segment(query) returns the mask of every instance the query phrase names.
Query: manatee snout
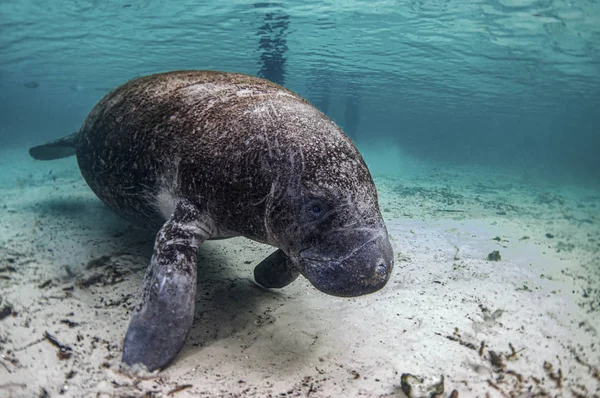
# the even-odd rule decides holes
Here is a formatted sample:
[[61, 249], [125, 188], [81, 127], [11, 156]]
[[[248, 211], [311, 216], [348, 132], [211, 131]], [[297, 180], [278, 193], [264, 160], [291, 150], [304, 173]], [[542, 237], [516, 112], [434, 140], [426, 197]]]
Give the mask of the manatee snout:
[[372, 293], [383, 288], [389, 279], [393, 268], [393, 253], [387, 232], [383, 228], [382, 232], [356, 243], [346, 256], [336, 259], [325, 260], [325, 256], [314, 255], [314, 250], [305, 250], [300, 253], [302, 261], [301, 273], [319, 290], [328, 294], [343, 297], [352, 297]]

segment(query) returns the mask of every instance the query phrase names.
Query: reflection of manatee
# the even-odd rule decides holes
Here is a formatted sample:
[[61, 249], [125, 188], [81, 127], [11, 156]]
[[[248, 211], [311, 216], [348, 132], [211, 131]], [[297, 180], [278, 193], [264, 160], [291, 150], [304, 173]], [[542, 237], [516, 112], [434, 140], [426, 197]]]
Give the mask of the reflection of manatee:
[[92, 110], [78, 133], [29, 150], [36, 159], [50, 159], [76, 154], [81, 173], [93, 191], [114, 211], [137, 224], [159, 228], [149, 269], [146, 274], [140, 301], [134, 312], [125, 340], [123, 361], [128, 364], [141, 363], [151, 370], [165, 367], [179, 352], [192, 325], [196, 293], [196, 248], [206, 239], [242, 236], [279, 248], [255, 268], [256, 281], [266, 287], [284, 287], [302, 274], [319, 290], [337, 296], [355, 296], [374, 292], [386, 284], [393, 266], [393, 253], [378, 206], [376, 189], [365, 163], [353, 144], [333, 122], [296, 94], [266, 80], [239, 74], [199, 71], [181, 71], [138, 78], [110, 92]]

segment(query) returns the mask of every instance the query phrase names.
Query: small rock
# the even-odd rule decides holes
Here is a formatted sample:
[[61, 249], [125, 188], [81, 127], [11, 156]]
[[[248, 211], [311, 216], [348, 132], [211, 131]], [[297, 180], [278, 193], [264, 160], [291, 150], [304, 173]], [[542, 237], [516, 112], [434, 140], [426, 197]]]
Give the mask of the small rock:
[[13, 313], [13, 308], [11, 305], [7, 304], [8, 305], [4, 305], [1, 309], [0, 307], [0, 320], [1, 320], [7, 317]]
[[501, 260], [501, 256], [499, 252], [499, 251], [496, 250], [488, 254], [487, 259], [489, 261], [499, 261]]

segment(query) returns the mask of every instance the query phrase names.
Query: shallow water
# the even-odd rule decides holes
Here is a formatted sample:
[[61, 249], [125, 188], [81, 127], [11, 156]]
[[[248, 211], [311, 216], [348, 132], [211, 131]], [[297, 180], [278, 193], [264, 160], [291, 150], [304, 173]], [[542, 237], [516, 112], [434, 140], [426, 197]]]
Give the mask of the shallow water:
[[[462, 396], [526, 396], [533, 394], [593, 396], [599, 392], [600, 270], [600, 47], [600, 3], [593, 1], [345, 1], [225, 2], [31, 1], [3, 0], [0, 11], [0, 396], [106, 396], [220, 396], [405, 397], [407, 379], [420, 396], [428, 396], [444, 374], [447, 396], [455, 388]], [[74, 157], [43, 163], [28, 158], [27, 148], [77, 131], [90, 109], [109, 90], [136, 76], [176, 69], [210, 69], [241, 72], [264, 77], [300, 93], [336, 122], [358, 145], [374, 177], [395, 256], [395, 270], [387, 286], [377, 294], [345, 300], [318, 293], [304, 278], [277, 292], [257, 288], [251, 270], [273, 249], [240, 238], [204, 244], [200, 250], [196, 319], [190, 337], [176, 361], [157, 378], [133, 378], [118, 371], [123, 337], [153, 245], [154, 235], [134, 228], [100, 203], [80, 177]], [[70, 349], [68, 359], [44, 335], [45, 331]], [[410, 372], [424, 381], [403, 377]]]
[[186, 1], [172, 4], [156, 1], [60, 1], [54, 2], [4, 0], [0, 5], [0, 97], [1, 109], [0, 144], [30, 144], [76, 131], [90, 108], [108, 90], [133, 77], [154, 72], [179, 69], [213, 69], [263, 75], [302, 94], [341, 125], [358, 143], [393, 142], [425, 159], [510, 165], [547, 170], [547, 174], [597, 178], [600, 165], [597, 156], [600, 88], [600, 5], [593, 1], [395, 1], [383, 0], [366, 3], [358, 1], [309, 1], [269, 2], [229, 1], [212, 4]]

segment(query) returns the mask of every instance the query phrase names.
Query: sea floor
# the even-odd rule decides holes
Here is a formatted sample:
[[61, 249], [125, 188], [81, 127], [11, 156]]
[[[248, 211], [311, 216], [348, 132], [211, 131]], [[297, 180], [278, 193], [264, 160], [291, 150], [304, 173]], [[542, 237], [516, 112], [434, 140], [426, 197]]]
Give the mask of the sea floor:
[[122, 221], [96, 199], [80, 176], [74, 158], [51, 162], [33, 162], [24, 149], [0, 151], [0, 397], [401, 397], [449, 397], [455, 389], [460, 397], [600, 396], [600, 189], [546, 182], [523, 175], [463, 167], [402, 164], [407, 167], [391, 176], [376, 175], [382, 211], [390, 232], [396, 260], [394, 273], [385, 289], [369, 296], [347, 299], [321, 294], [302, 278], [280, 291], [266, 291], [252, 282], [252, 269], [274, 249], [240, 238], [205, 243], [200, 249], [196, 320], [186, 346], [171, 366], [156, 375], [132, 376], [119, 370], [119, 362], [125, 332], [155, 237]]

